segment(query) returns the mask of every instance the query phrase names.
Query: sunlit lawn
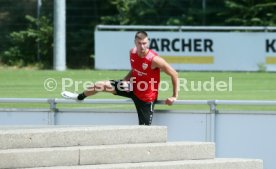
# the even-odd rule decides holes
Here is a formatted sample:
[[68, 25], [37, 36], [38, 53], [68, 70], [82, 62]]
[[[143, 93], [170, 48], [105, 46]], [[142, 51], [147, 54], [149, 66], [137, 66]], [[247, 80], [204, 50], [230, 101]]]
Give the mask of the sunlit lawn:
[[[179, 100], [276, 100], [276, 77], [274, 73], [254, 72], [179, 72], [180, 83]], [[99, 80], [120, 79], [126, 75], [127, 71], [111, 71], [89, 70], [68, 70], [63, 72], [48, 70], [36, 70], [14, 69], [0, 69], [0, 98], [61, 98], [60, 94], [63, 89], [79, 93], [85, 89], [85, 84], [94, 83]], [[162, 80], [164, 80], [159, 93], [159, 100], [163, 100], [172, 95], [172, 86], [170, 82], [170, 78], [166, 75], [162, 74]], [[131, 105], [96, 105], [74, 104], [72, 105], [61, 105], [59, 106], [72, 107], [89, 107], [96, 108], [119, 109], [124, 109], [135, 108]], [[209, 106], [193, 105], [179, 105], [175, 106], [157, 105], [156, 109], [205, 109]], [[247, 110], [257, 109], [264, 110], [276, 110], [276, 106], [260, 106], [256, 107], [252, 106], [221, 106], [219, 107], [227, 109], [227, 108]], [[33, 104], [0, 103], [0, 107], [8, 108], [13, 107], [49, 107], [49, 105]], [[100, 93], [88, 99], [98, 98], [96, 99], [122, 99], [122, 97], [114, 96], [108, 93]], [[54, 83], [51, 82], [47, 84], [51, 91], [45, 89], [45, 81], [50, 78], [57, 82], [57, 88], [54, 90]], [[168, 90], [165, 90], [167, 87], [166, 83], [170, 85]], [[211, 86], [213, 83], [213, 89]]]

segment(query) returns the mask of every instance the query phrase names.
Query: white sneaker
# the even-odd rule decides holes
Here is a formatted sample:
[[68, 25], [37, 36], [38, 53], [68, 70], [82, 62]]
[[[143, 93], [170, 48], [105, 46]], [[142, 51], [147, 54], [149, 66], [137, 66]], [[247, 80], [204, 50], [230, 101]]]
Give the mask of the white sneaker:
[[77, 93], [73, 93], [68, 91], [63, 91], [61, 94], [63, 98], [68, 99], [77, 100], [78, 102], [78, 94]]

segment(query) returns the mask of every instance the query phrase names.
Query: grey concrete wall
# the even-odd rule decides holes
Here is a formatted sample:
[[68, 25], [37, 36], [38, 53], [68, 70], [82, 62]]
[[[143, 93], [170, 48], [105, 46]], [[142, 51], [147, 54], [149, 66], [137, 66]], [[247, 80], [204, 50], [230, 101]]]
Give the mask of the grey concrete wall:
[[[210, 114], [209, 111], [185, 111], [179, 112], [155, 112], [153, 120], [153, 125], [160, 125], [168, 127], [168, 141], [214, 141], [216, 144], [216, 153], [217, 157], [243, 157], [257, 159], [264, 159], [264, 169], [276, 169], [276, 164], [274, 159], [276, 152], [275, 144], [276, 140], [276, 135], [274, 134], [276, 130], [276, 112], [221, 112], [217, 114]], [[50, 111], [35, 111], [21, 110], [20, 112], [14, 111], [0, 111], [0, 125], [43, 125], [47, 124], [66, 125], [136, 125], [138, 122], [136, 112], [126, 112], [110, 111], [102, 112], [90, 110], [72, 110], [60, 109], [60, 111], [54, 114]]]

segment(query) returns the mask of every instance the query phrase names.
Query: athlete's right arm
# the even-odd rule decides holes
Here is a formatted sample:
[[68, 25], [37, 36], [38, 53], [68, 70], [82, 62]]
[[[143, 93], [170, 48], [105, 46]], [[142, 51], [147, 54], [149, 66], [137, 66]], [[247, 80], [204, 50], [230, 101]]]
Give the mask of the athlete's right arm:
[[129, 81], [131, 77], [132, 71], [131, 69], [126, 76], [125, 76], [123, 80], [125, 81]]

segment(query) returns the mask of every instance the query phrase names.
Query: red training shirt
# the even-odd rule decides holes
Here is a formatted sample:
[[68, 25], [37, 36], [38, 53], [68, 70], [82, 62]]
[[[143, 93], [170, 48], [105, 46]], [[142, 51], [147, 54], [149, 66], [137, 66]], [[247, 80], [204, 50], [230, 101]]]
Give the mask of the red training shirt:
[[136, 96], [141, 100], [145, 102], [152, 102], [156, 100], [158, 96], [158, 88], [160, 81], [160, 69], [158, 68], [152, 69], [151, 67], [152, 61], [154, 57], [160, 57], [154, 51], [149, 49], [147, 54], [141, 58], [141, 57], [138, 56], [138, 53], [136, 47], [130, 50], [130, 59], [132, 70], [132, 79], [131, 79], [133, 87], [133, 91]]

